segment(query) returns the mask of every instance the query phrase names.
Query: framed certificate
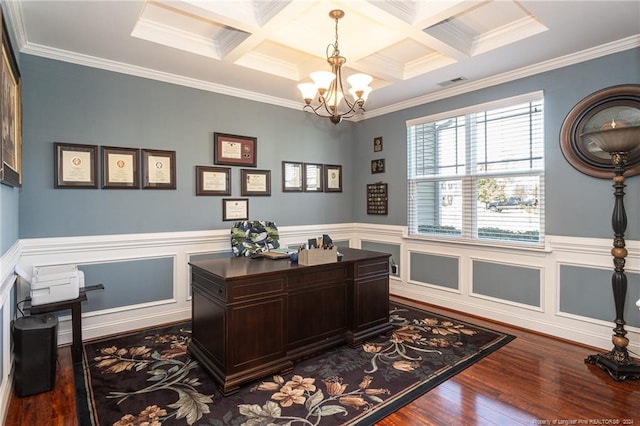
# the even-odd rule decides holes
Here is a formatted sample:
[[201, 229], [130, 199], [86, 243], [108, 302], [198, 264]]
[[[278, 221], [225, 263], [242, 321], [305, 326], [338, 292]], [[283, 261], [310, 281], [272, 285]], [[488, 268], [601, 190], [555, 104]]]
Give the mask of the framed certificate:
[[271, 174], [270, 170], [263, 170], [241, 169], [241, 196], [271, 196], [271, 180], [270, 176]]
[[103, 177], [102, 182], [102, 188], [107, 189], [140, 189], [139, 171], [138, 167], [139, 161], [139, 149], [115, 147], [103, 147], [101, 149], [103, 167], [102, 168]]
[[248, 220], [248, 210], [249, 200], [245, 198], [246, 199], [223, 199], [223, 221]]
[[299, 162], [292, 162], [282, 161], [282, 192], [299, 192], [303, 191], [303, 163]]
[[323, 192], [323, 165], [314, 163], [304, 163], [304, 192]]
[[231, 169], [224, 167], [196, 166], [196, 195], [199, 196], [222, 195], [231, 195], [231, 178], [230, 180]]
[[325, 192], [342, 192], [342, 166], [338, 165], [324, 165], [324, 172]]
[[94, 145], [72, 144], [54, 142], [54, 167], [55, 173], [54, 188], [80, 188], [97, 189], [98, 187], [96, 172], [97, 168], [97, 151], [98, 147]]
[[142, 163], [143, 189], [176, 189], [176, 151], [167, 151], [142, 149]]
[[219, 133], [214, 133], [214, 164], [219, 165], [237, 165], [251, 167], [257, 167], [257, 153], [256, 148], [257, 142], [257, 138]]

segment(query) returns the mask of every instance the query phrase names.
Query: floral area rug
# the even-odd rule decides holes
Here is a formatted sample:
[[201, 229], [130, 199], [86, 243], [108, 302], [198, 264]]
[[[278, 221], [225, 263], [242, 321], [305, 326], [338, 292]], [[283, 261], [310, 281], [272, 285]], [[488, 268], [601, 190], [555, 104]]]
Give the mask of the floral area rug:
[[224, 397], [204, 370], [189, 355], [190, 323], [180, 323], [90, 342], [84, 345], [84, 361], [74, 365], [80, 425], [152, 426], [167, 425], [245, 425], [249, 426], [272, 425], [371, 425], [511, 341], [515, 337], [464, 322], [396, 303], [391, 303], [390, 320], [395, 327], [390, 334], [373, 339], [356, 348], [344, 345], [298, 362], [291, 373], [284, 376], [274, 375], [244, 386], [236, 394]]

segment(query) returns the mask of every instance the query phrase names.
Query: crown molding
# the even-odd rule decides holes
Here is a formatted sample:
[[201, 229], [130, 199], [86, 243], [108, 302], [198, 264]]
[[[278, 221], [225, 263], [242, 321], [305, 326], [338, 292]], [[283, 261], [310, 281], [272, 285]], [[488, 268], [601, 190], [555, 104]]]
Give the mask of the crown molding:
[[[19, 2], [6, 2], [8, 19], [13, 26], [19, 51], [23, 53], [125, 74], [169, 83], [292, 109], [302, 110], [302, 103], [282, 98], [262, 94], [201, 80], [186, 77], [124, 63], [62, 50], [28, 42]], [[536, 64], [476, 81], [472, 81], [437, 91], [432, 93], [380, 108], [352, 117], [349, 121], [357, 122], [420, 105], [478, 90], [597, 58], [619, 52], [640, 47], [640, 33], [620, 40]]]
[[593, 48], [567, 55], [526, 67], [478, 80], [465, 83], [422, 96], [374, 110], [366, 112], [355, 121], [360, 121], [436, 101], [523, 78], [572, 65], [627, 50], [640, 47], [640, 34], [629, 37]]

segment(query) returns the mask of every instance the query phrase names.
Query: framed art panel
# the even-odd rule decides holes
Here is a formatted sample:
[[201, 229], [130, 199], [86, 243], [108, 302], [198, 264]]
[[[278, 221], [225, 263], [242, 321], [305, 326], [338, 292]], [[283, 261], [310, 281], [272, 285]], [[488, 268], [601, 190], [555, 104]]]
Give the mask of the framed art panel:
[[380, 173], [384, 173], [385, 171], [385, 159], [378, 159], [376, 160], [372, 160], [371, 163], [371, 173], [373, 174]]
[[0, 183], [19, 187], [22, 183], [22, 136], [22, 130], [21, 77], [8, 35], [3, 15], [0, 20], [2, 27], [0, 31], [2, 39], [1, 47], [0, 80], [0, 118], [2, 131], [1, 135], [0, 162]]
[[377, 182], [379, 183], [367, 184], [367, 214], [372, 215], [388, 215], [388, 183]]
[[243, 199], [223, 199], [223, 221], [229, 221], [248, 220], [249, 200], [245, 198]]
[[141, 149], [142, 161], [142, 174], [143, 180], [142, 189], [176, 189], [176, 151], [171, 151], [157, 150]]
[[54, 142], [54, 168], [55, 172], [54, 183], [54, 188], [81, 188], [98, 189], [97, 176], [97, 167], [98, 147], [94, 145], [73, 144]]
[[323, 165], [314, 163], [304, 163], [304, 191], [309, 192], [323, 192]]
[[234, 165], [252, 167], [257, 167], [257, 138], [220, 133], [214, 133], [214, 164], [219, 165]]
[[271, 170], [263, 170], [241, 169], [241, 196], [271, 196]]
[[138, 165], [139, 163], [139, 150], [134, 148], [106, 147], [101, 147], [102, 167], [102, 188], [109, 189], [139, 189], [140, 185]]
[[324, 165], [324, 170], [325, 192], [342, 192], [342, 165]]
[[221, 195], [231, 195], [231, 178], [230, 180], [231, 169], [224, 167], [200, 166], [196, 166], [196, 196]]
[[374, 149], [374, 152], [379, 152], [383, 151], [383, 137], [379, 136], [381, 137], [376, 137], [375, 136], [373, 145]]
[[299, 162], [292, 162], [282, 161], [282, 192], [299, 192], [303, 191], [303, 163]]

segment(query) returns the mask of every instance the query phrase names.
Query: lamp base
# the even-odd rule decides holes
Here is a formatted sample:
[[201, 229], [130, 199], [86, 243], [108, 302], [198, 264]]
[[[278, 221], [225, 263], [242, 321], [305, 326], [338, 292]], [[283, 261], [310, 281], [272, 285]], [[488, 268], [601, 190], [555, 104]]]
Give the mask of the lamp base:
[[630, 359], [626, 353], [623, 361], [617, 361], [613, 359], [619, 359], [619, 354], [614, 354], [615, 350], [605, 354], [599, 354], [589, 355], [585, 360], [585, 362], [598, 366], [605, 371], [607, 371], [612, 378], [617, 381], [622, 381], [628, 379], [640, 379], [640, 363], [635, 362]]

